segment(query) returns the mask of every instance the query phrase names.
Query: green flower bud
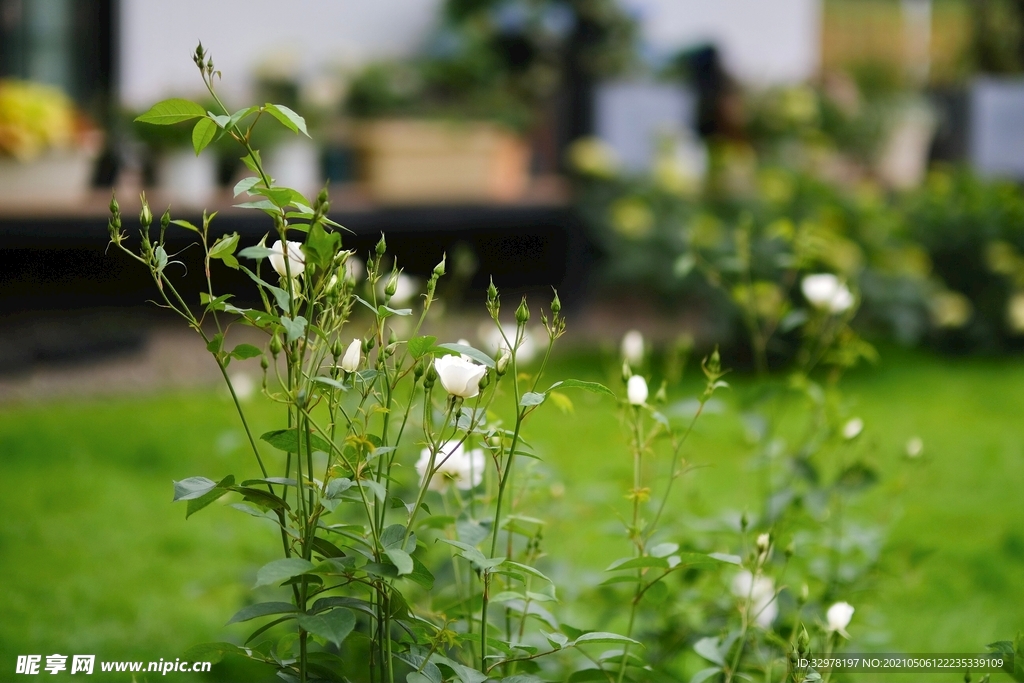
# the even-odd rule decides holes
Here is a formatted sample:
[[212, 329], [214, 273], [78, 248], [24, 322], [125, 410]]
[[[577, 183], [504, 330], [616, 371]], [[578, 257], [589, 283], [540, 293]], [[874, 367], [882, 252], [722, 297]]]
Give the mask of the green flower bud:
[[624, 382], [628, 382], [633, 373], [630, 366], [628, 361], [624, 361], [622, 367], [622, 378]]
[[496, 318], [500, 307], [500, 302], [499, 293], [493, 282], [493, 277], [490, 281], [487, 291], [487, 309], [492, 316]]
[[260, 363], [262, 370], [266, 371], [269, 367], [269, 363], [265, 355], [261, 355], [260, 359]]
[[746, 512], [742, 512], [740, 523], [741, 525], [741, 531], [745, 532], [749, 524], [749, 520]]
[[440, 278], [445, 274], [446, 258], [446, 253], [442, 257], [441, 261], [437, 264], [433, 270], [433, 276], [436, 278]]
[[171, 221], [171, 217], [169, 208], [162, 214], [160, 222], [160, 227], [162, 232], [166, 230], [169, 225]]
[[279, 336], [275, 333], [272, 337], [269, 346], [272, 355], [276, 358], [282, 349], [282, 345]]
[[391, 276], [385, 288], [385, 295], [389, 298], [393, 296], [397, 290], [398, 282], [398, 273], [393, 271]]
[[796, 644], [798, 652], [802, 655], [809, 651], [810, 643], [810, 638], [805, 626], [802, 625], [800, 631], [797, 635]]
[[375, 252], [378, 257], [382, 257], [386, 252], [387, 247], [385, 239], [383, 233], [380, 239], [376, 245]]
[[319, 193], [317, 197], [317, 208], [321, 214], [325, 214], [328, 212], [330, 207], [329, 202], [329, 195], [326, 185]]
[[490, 383], [491, 379], [491, 371], [487, 370], [481, 378], [479, 382], [479, 388], [482, 392]]
[[528, 321], [530, 317], [530, 314], [526, 299], [524, 296], [515, 314], [517, 323], [524, 326]]
[[426, 371], [424, 378], [424, 385], [425, 389], [431, 389], [434, 385], [437, 379], [437, 373], [432, 362], [431, 362]]
[[368, 355], [370, 351], [374, 348], [376, 342], [375, 337], [371, 336], [363, 341], [363, 351], [364, 355]]
[[553, 316], [557, 316], [560, 312], [561, 308], [561, 304], [556, 289], [555, 294], [550, 306], [550, 309]]
[[119, 215], [119, 205], [114, 194], [112, 192], [112, 197], [109, 205], [109, 209], [112, 215]]
[[143, 196], [143, 202], [140, 214], [140, 222], [143, 228], [148, 228], [152, 224], [153, 216], [150, 207]]
[[332, 354], [335, 362], [337, 365], [338, 360], [344, 352], [344, 348], [340, 340], [341, 339], [336, 339], [332, 347]]
[[396, 333], [394, 329], [391, 329], [390, 332], [388, 342], [389, 345], [393, 345], [398, 343], [398, 338]]
[[424, 374], [425, 370], [423, 362], [420, 362], [415, 365], [414, 370], [414, 382], [419, 380]]

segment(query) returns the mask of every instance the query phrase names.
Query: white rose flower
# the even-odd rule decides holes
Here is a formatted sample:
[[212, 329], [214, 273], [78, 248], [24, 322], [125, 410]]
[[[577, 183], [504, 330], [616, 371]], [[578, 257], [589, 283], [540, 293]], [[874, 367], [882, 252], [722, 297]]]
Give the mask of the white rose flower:
[[344, 262], [344, 267], [345, 277], [353, 282], [357, 282], [362, 279], [365, 274], [365, 266], [361, 259], [351, 254]]
[[776, 599], [774, 582], [771, 578], [763, 576], [754, 577], [749, 571], [743, 570], [734, 577], [731, 588], [734, 595], [742, 600], [750, 599], [749, 615], [758, 626], [765, 629], [769, 628], [779, 613]]
[[345, 372], [352, 373], [357, 371], [361, 361], [361, 353], [362, 341], [358, 339], [354, 339], [347, 348], [342, 358], [340, 366]]
[[[435, 470], [428, 484], [428, 489], [444, 493], [450, 484], [454, 484], [459, 490], [471, 490], [482, 483], [485, 460], [482, 449], [474, 449], [467, 452], [460, 441], [448, 441], [442, 445], [435, 458]], [[430, 461], [430, 448], [424, 448], [416, 465], [421, 481], [426, 477]]]
[[850, 419], [850, 420], [845, 423], [842, 429], [842, 435], [847, 440], [851, 440], [857, 437], [862, 431], [864, 426], [864, 422], [860, 417]]
[[636, 406], [642, 405], [646, 402], [649, 393], [647, 383], [644, 377], [639, 375], [632, 375], [627, 382], [627, 395], [629, 403]]
[[466, 399], [476, 397], [479, 392], [479, 384], [485, 373], [487, 368], [459, 355], [448, 355], [435, 359], [434, 368], [443, 387], [449, 394]]
[[846, 632], [846, 628], [849, 624], [856, 609], [845, 601], [836, 603], [829, 607], [826, 614], [826, 618], [829, 631], [838, 632], [848, 638], [849, 636]]
[[637, 330], [630, 330], [623, 337], [620, 348], [622, 357], [632, 366], [638, 366], [643, 360], [645, 352], [645, 345], [642, 333]]
[[293, 278], [303, 274], [305, 267], [305, 256], [301, 249], [301, 243], [292, 241], [283, 242], [279, 239], [269, 248], [275, 252], [268, 257], [271, 265], [278, 274], [283, 277], [287, 276], [288, 272], [286, 268], [285, 261], [286, 255], [289, 262], [290, 273]]
[[[508, 351], [507, 346], [500, 330], [489, 321], [480, 325], [477, 332], [485, 350], [496, 356], [500, 356], [502, 351]], [[523, 337], [516, 351], [515, 356], [517, 364], [526, 366], [538, 355], [538, 348], [535, 338], [539, 336], [545, 336], [544, 331], [538, 332], [536, 328], [532, 331], [524, 330]], [[515, 323], [507, 325], [505, 329], [515, 329]], [[513, 337], [510, 341], [515, 341]]]
[[855, 298], [848, 288], [833, 274], [824, 273], [805, 276], [801, 283], [801, 289], [806, 299], [816, 308], [835, 314], [843, 313], [851, 308], [855, 302]]

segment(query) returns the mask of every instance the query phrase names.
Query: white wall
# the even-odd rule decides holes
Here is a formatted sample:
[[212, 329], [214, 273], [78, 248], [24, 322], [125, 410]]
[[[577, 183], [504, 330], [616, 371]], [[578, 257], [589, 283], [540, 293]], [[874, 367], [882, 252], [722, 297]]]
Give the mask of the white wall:
[[[190, 56], [199, 38], [212, 53], [216, 67], [224, 72], [223, 91], [234, 100], [247, 101], [253, 70], [265, 52], [291, 64], [291, 69], [307, 79], [318, 70], [339, 63], [359, 63], [369, 59], [413, 52], [435, 20], [441, 0], [162, 0], [123, 0], [121, 4], [121, 96], [123, 103], [140, 108], [166, 96], [199, 92], [203, 88]], [[620, 0], [641, 19], [647, 42], [658, 51], [669, 53], [698, 42], [713, 41], [720, 45], [727, 67], [740, 79], [757, 84], [800, 81], [814, 74], [819, 64], [820, 0]]]
[[719, 47], [728, 70], [742, 81], [757, 85], [798, 82], [814, 76], [820, 64], [821, 0], [620, 0], [642, 22], [645, 38], [656, 51], [672, 54], [681, 47], [704, 42], [715, 42]]
[[204, 0], [122, 0], [121, 4], [121, 100], [129, 106], [144, 107], [165, 96], [200, 92], [204, 86], [190, 57], [200, 38], [213, 57], [215, 66], [224, 73], [223, 90], [233, 99], [246, 100], [251, 85], [253, 68], [263, 60], [261, 53], [269, 53], [292, 65], [299, 74], [307, 77], [319, 70], [337, 63], [359, 63], [369, 59], [413, 52], [436, 18], [440, 0]]

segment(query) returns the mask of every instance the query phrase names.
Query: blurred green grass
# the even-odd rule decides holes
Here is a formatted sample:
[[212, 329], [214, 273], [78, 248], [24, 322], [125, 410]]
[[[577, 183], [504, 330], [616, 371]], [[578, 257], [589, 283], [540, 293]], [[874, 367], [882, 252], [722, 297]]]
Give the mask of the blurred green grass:
[[[215, 506], [186, 522], [183, 506], [170, 504], [172, 479], [256, 474], [226, 392], [207, 390], [139, 398], [99, 399], [3, 408], [0, 416], [0, 671], [12, 675], [17, 654], [96, 654], [99, 659], [170, 660], [198, 642], [244, 639], [247, 625], [223, 625], [246, 600], [257, 567], [276, 557], [275, 532], [230, 509]], [[864, 448], [883, 473], [883, 484], [859, 502], [859, 513], [889, 526], [889, 536], [876, 594], [850, 597], [860, 607], [855, 621], [888, 638], [885, 650], [912, 652], [973, 652], [1024, 627], [1018, 592], [1024, 584], [1024, 364], [1019, 359], [949, 358], [887, 348], [879, 365], [855, 371], [844, 384], [856, 414], [865, 419]], [[628, 550], [616, 519], [631, 472], [620, 427], [609, 400], [576, 392], [574, 413], [566, 416], [552, 406], [538, 413], [526, 433], [564, 494], [547, 495], [554, 521], [545, 538], [553, 563], [570, 560], [582, 577], [593, 575]], [[686, 456], [700, 467], [674, 493], [672, 506], [678, 516], [719, 514], [725, 508], [757, 510], [758, 472], [747, 468], [748, 450], [735, 410], [702, 418]], [[551, 377], [607, 378], [596, 356], [570, 355], [553, 364]], [[263, 680], [262, 673], [235, 662], [215, 674], [217, 680]], [[256, 429], [276, 427], [270, 407], [252, 405]], [[920, 459], [907, 460], [903, 448], [911, 436], [920, 436], [926, 449]], [[720, 397], [731, 405], [750, 388], [745, 378], [734, 377], [734, 388]], [[216, 680], [184, 674], [173, 674], [175, 680]], [[695, 378], [685, 385], [693, 394], [700, 388]], [[131, 680], [127, 673], [109, 680]]]

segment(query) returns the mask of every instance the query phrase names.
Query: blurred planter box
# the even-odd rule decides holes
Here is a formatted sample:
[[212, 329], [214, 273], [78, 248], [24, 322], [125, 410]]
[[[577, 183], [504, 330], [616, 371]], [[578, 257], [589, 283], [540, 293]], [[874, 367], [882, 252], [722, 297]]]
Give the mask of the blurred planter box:
[[360, 153], [362, 177], [371, 196], [380, 203], [433, 203], [511, 201], [521, 197], [528, 186], [530, 152], [525, 141], [497, 125], [480, 122], [460, 122], [413, 120], [379, 120], [360, 125], [355, 139]]
[[25, 162], [6, 157], [0, 157], [0, 204], [13, 205], [40, 204], [69, 204], [81, 201], [87, 194], [91, 184], [97, 150], [83, 149], [74, 151], [50, 151], [31, 161]]

